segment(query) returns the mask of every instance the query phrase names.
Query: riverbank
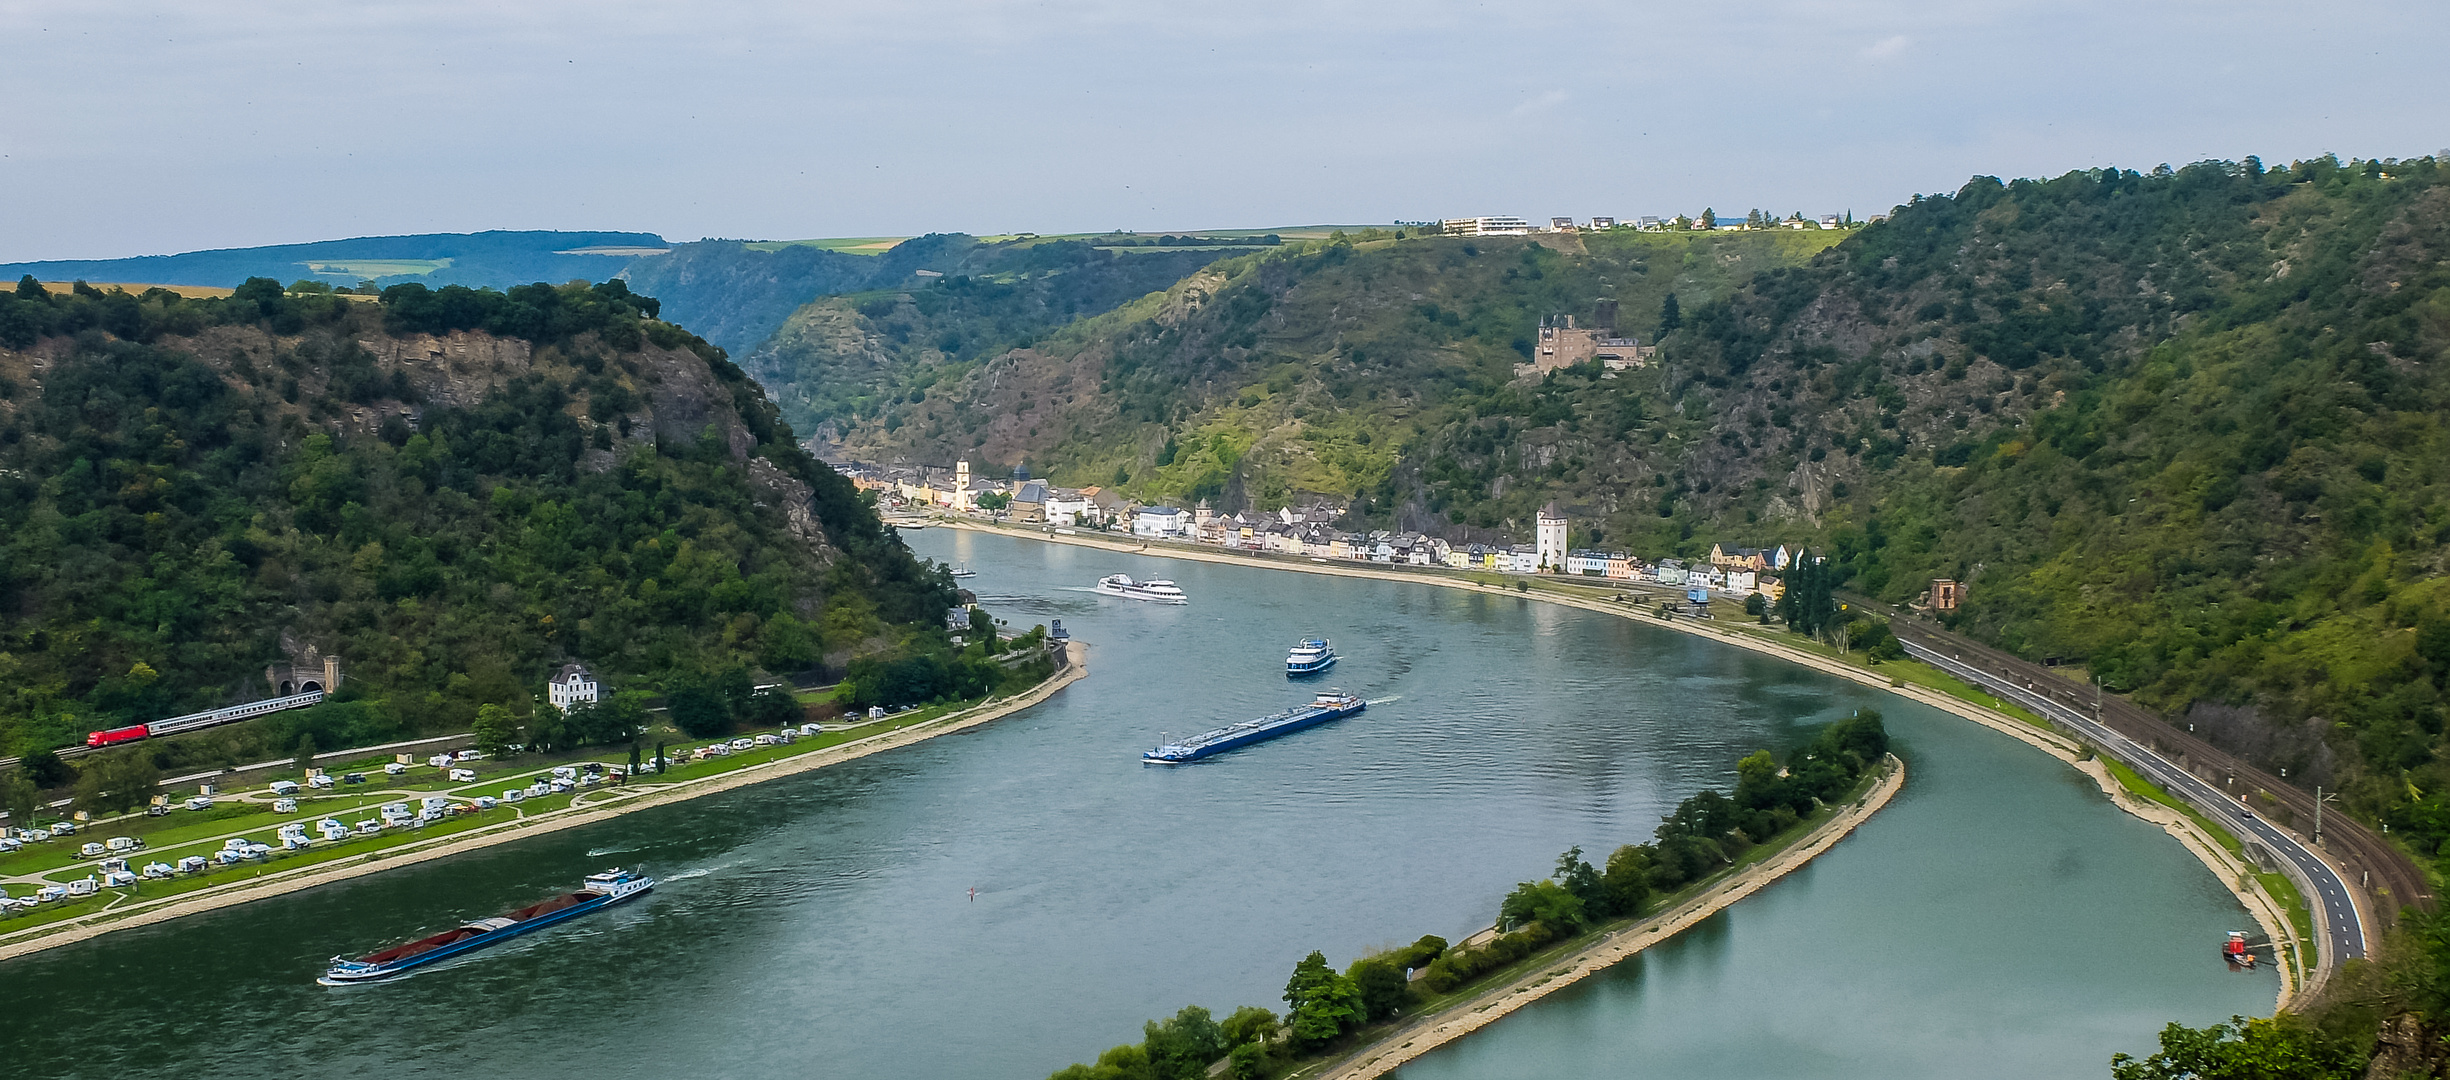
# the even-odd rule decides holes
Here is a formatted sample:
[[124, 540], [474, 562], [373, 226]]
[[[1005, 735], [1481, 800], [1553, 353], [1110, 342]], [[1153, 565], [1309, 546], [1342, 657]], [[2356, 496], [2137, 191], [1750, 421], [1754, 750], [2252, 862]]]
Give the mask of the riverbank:
[[[1809, 651], [1768, 636], [1713, 621], [1689, 618], [1661, 619], [1630, 605], [1561, 591], [1572, 586], [1532, 579], [1484, 580], [1442, 570], [1417, 571], [1229, 553], [1223, 550], [991, 524], [969, 519], [941, 518], [931, 525], [1134, 554], [1294, 572], [1411, 583], [1492, 595], [1507, 595], [1606, 614], [1743, 648], [1886, 691], [1987, 727], [2041, 750], [2091, 778], [2115, 806], [2170, 833], [2221, 881], [2272, 941], [2276, 952], [2302, 957], [2306, 953], [2286, 906], [2264, 888], [2254, 869], [2233, 856], [2224, 844], [2184, 813], [2129, 791], [2084, 744], [2051, 728], [1926, 687]], [[2305, 973], [2283, 962], [2275, 1009], [2284, 1008], [2305, 987]], [[1518, 590], [1510, 586], [1517, 581], [1531, 587]]]
[[211, 911], [606, 820], [637, 811], [716, 794], [857, 759], [973, 728], [1034, 706], [1087, 675], [1087, 644], [1075, 640], [1066, 645], [1064, 663], [1046, 680], [1019, 696], [988, 701], [935, 719], [802, 753], [759, 762], [734, 770], [663, 784], [646, 781], [625, 790], [592, 793], [588, 798], [610, 798], [611, 802], [576, 801], [568, 808], [332, 862], [320, 863], [153, 901], [119, 904], [76, 919], [0, 935], [0, 961], [93, 938], [102, 934]]
[[1637, 921], [1634, 925], [1607, 933], [1564, 956], [1539, 963], [1523, 975], [1471, 997], [1424, 1014], [1318, 1070], [1293, 1074], [1323, 1080], [1373, 1080], [1428, 1052], [1489, 1025], [1520, 1008], [1596, 974], [1686, 930], [1812, 861], [1889, 803], [1904, 786], [1907, 768], [1893, 753], [1887, 757], [1884, 773], [1861, 798], [1773, 856], [1740, 870], [1672, 908]]

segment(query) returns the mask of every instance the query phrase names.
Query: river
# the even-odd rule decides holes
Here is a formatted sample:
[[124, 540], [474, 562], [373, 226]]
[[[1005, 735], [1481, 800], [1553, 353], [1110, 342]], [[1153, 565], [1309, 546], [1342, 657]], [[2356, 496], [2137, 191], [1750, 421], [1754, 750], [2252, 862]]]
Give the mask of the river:
[[[1513, 883], [1545, 875], [1559, 851], [1645, 839], [1661, 814], [1701, 786], [1730, 784], [1734, 759], [1760, 746], [1787, 748], [1853, 708], [1881, 708], [1913, 775], [1899, 801], [1819, 861], [1668, 945], [1406, 1067], [1406, 1079], [1588, 1076], [1913, 1078], [2103, 1076], [2112, 1051], [2147, 1052], [2159, 1026], [2270, 1010], [2273, 976], [2229, 974], [2213, 957], [2222, 932], [2250, 925], [2232, 898], [2173, 839], [2114, 809], [2086, 779], [2014, 740], [1875, 691], [1654, 626], [1502, 596], [1126, 555], [931, 529], [913, 547], [979, 572], [964, 582], [1016, 627], [1056, 618], [1093, 646], [1090, 676], [1039, 707], [976, 730], [824, 770], [459, 857], [87, 941], [0, 965], [0, 1060], [20, 1076], [618, 1078], [685, 1074], [1033, 1078], [1137, 1036], [1141, 1022], [1189, 1003], [1276, 1007], [1291, 964], [1315, 947], [1341, 965], [1366, 948], [1484, 926]], [[664, 881], [647, 900], [382, 985], [327, 989], [313, 982], [323, 963], [538, 899], [612, 863], [641, 863]], [[1380, 700], [1364, 715], [1179, 769], [1143, 768], [1135, 755], [1159, 739], [1278, 709], [1307, 694], [1281, 677], [1284, 648], [1303, 634], [1331, 635], [1345, 660], [1324, 682]], [[1090, 595], [1084, 587], [1116, 571], [1177, 579], [1194, 603], [1166, 608]]]

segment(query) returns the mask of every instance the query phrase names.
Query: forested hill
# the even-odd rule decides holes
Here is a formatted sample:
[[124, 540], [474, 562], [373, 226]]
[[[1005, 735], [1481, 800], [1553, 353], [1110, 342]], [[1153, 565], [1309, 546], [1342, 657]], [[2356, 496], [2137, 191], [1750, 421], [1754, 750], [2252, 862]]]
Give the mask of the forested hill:
[[1219, 257], [1212, 247], [1138, 252], [1075, 240], [1017, 241], [983, 244], [966, 237], [926, 237], [900, 245], [882, 258], [893, 259], [904, 249], [923, 244], [939, 277], [878, 274], [879, 285], [814, 299], [801, 306], [741, 362], [772, 393], [797, 432], [827, 441], [862, 418], [886, 416], [896, 404], [923, 399], [932, 385], [959, 381], [983, 360], [1032, 342], [1069, 323], [1100, 314], [1173, 285]]
[[[1532, 509], [1559, 498], [1576, 522], [1575, 542], [1657, 555], [1705, 553], [1711, 543], [1822, 543], [1838, 557], [1852, 590], [1910, 601], [1937, 575], [1973, 582], [1961, 626], [2035, 656], [2066, 658], [2303, 782], [2349, 791], [2355, 808], [2435, 845], [2450, 839], [2441, 688], [2450, 675], [2450, 602], [2440, 584], [2450, 527], [2443, 351], [2450, 334], [2450, 198], [2438, 163], [2317, 160], [2278, 168], [2218, 161], [2150, 173], [2093, 169], [2039, 182], [1979, 179], [1847, 236], [1819, 231], [1452, 238], [1362, 234], [1224, 261], [1152, 298], [1074, 325], [870, 415], [843, 436], [852, 453], [1020, 465], [1070, 484], [1118, 482], [1146, 500], [1209, 497], [1228, 508], [1273, 507], [1314, 492], [1354, 500], [1353, 524], [1527, 539]], [[1646, 337], [1672, 325], [1647, 367], [1514, 378], [1543, 314], [1593, 315], [1599, 297], [1616, 299], [1621, 328]]]
[[892, 649], [915, 633], [936, 632], [954, 592], [948, 576], [913, 559], [843, 479], [802, 453], [759, 389], [716, 348], [656, 316], [659, 304], [613, 283], [484, 291], [399, 286], [372, 300], [257, 281], [225, 300], [185, 301], [164, 291], [53, 296], [29, 283], [0, 296], [0, 754], [65, 743], [91, 729], [266, 696], [263, 671], [309, 645], [344, 658], [342, 737], [466, 728], [478, 705], [504, 704], [521, 713], [554, 664], [584, 660], [623, 690], [693, 685], [745, 670], [784, 674]]

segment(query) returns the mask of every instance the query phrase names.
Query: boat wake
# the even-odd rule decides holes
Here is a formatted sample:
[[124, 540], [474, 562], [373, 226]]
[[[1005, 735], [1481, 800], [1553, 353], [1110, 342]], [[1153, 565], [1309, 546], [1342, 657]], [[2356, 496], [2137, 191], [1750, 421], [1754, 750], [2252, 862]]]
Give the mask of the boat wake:
[[636, 849], [628, 847], [609, 847], [592, 849], [587, 852], [587, 857], [596, 858], [614, 854], [627, 853]]
[[1400, 700], [1400, 695], [1396, 695], [1383, 698], [1371, 699], [1367, 701], [1367, 705], [1376, 706], [1392, 703]]
[[714, 871], [710, 868], [697, 868], [669, 875], [662, 880], [668, 882], [709, 876]]

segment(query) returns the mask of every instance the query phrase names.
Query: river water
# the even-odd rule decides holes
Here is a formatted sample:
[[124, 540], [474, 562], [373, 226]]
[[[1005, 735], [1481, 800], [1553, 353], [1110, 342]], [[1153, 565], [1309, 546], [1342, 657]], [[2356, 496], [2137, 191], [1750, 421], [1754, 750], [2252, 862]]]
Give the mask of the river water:
[[[1705, 785], [1728, 785], [1736, 757], [1761, 746], [1787, 748], [1856, 707], [1880, 707], [1913, 774], [1898, 802], [1820, 860], [1675, 941], [1404, 1069], [1406, 1079], [1585, 1076], [1914, 1078], [2103, 1076], [2112, 1051], [2147, 1052], [2159, 1026], [2269, 1010], [2273, 977], [2227, 973], [2213, 949], [2246, 916], [2205, 870], [2160, 831], [2116, 811], [2084, 778], [2004, 736], [1873, 691], [1653, 626], [1501, 596], [1150, 558], [929, 529], [912, 546], [979, 572], [965, 583], [1016, 627], [1056, 618], [1093, 646], [1090, 676], [1035, 709], [968, 732], [824, 770], [447, 860], [96, 939], [0, 965], [0, 1060], [14, 1077], [665, 1077], [670, 1076], [1035, 1077], [1137, 1036], [1141, 1022], [1189, 1003], [1276, 1007], [1291, 964], [1315, 947], [1339, 964], [1374, 946], [1483, 927], [1513, 883], [1545, 875], [1559, 850], [1641, 840], [1675, 802]], [[366, 951], [535, 900], [613, 863], [642, 864], [664, 881], [648, 899], [384, 985], [330, 989], [313, 983], [327, 956]], [[1345, 660], [1325, 681], [1379, 701], [1364, 715], [1179, 769], [1143, 768], [1135, 755], [1160, 739], [1279, 709], [1307, 694], [1281, 677], [1284, 648], [1304, 634], [1332, 635]], [[1090, 595], [1084, 587], [1110, 572], [1176, 578], [1195, 602], [1166, 608]]]

